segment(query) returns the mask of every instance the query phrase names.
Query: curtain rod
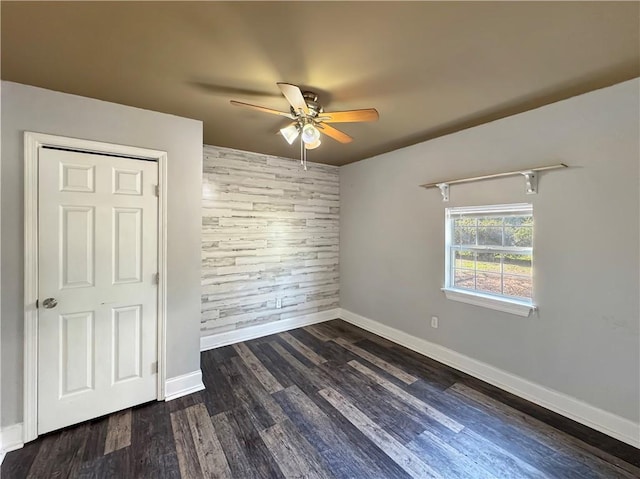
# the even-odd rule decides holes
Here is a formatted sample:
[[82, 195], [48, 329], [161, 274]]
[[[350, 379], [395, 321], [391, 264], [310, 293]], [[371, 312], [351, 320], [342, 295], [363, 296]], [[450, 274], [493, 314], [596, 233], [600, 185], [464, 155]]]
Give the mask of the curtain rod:
[[434, 188], [443, 183], [451, 185], [470, 182], [502, 177], [519, 175], [529, 171], [540, 171], [564, 168], [569, 166], [565, 164], [561, 163], [560, 164], [533, 168], [523, 169], [515, 171], [506, 172], [474, 177], [463, 178], [452, 180], [442, 181], [420, 185], [422, 188]]
[[563, 168], [569, 167], [565, 164], [561, 163], [555, 165], [543, 166], [532, 168], [480, 176], [474, 177], [462, 178], [419, 185], [424, 188], [439, 188], [443, 196], [443, 201], [448, 201], [449, 191], [449, 185], [458, 184], [485, 180], [510, 176], [523, 175], [526, 181], [526, 194], [535, 194], [537, 191], [537, 177], [536, 172]]

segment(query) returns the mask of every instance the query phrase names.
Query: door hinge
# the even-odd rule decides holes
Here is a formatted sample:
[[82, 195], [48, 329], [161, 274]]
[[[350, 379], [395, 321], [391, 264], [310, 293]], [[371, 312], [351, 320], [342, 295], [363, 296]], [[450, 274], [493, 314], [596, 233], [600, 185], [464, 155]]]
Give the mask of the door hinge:
[[155, 196], [159, 197], [160, 192], [159, 187], [159, 185], [155, 185], [154, 189], [155, 193]]
[[159, 284], [159, 273], [155, 273], [154, 276], [154, 284]]
[[151, 374], [157, 374], [158, 372], [158, 362], [156, 361], [151, 364]]

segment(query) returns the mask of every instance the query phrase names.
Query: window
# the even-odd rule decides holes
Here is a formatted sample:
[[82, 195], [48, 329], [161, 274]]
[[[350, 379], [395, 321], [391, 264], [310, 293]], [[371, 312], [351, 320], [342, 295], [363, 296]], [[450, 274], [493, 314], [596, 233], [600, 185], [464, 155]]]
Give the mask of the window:
[[514, 204], [489, 206], [446, 208], [446, 232], [445, 285], [444, 290], [448, 298], [526, 316], [535, 308], [532, 301], [533, 235], [533, 210], [531, 204]]

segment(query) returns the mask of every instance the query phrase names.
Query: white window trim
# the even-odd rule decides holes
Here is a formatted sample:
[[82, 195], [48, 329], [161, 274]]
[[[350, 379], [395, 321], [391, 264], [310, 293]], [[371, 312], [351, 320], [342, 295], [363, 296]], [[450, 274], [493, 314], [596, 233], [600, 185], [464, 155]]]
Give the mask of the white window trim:
[[481, 206], [453, 207], [446, 209], [449, 210], [456, 210], [456, 213], [461, 214], [488, 214], [486, 215], [497, 213], [511, 213], [532, 212], [532, 204], [528, 203], [517, 203], [515, 204], [505, 204]]
[[510, 212], [531, 211], [532, 205], [524, 203], [520, 204], [497, 205], [470, 207], [447, 208], [445, 222], [445, 285], [442, 289], [447, 299], [464, 303], [483, 307], [524, 317], [529, 317], [532, 312], [537, 310], [537, 306], [531, 301], [523, 300], [452, 287], [448, 286], [451, 280], [451, 256], [450, 252], [451, 244], [451, 221], [450, 210], [455, 209], [457, 213], [476, 214], [502, 212], [506, 213]]
[[499, 297], [472, 291], [452, 288], [441, 288], [447, 299], [483, 307], [508, 313], [523, 317], [529, 317], [531, 312], [537, 310], [537, 306], [532, 303], [508, 298]]

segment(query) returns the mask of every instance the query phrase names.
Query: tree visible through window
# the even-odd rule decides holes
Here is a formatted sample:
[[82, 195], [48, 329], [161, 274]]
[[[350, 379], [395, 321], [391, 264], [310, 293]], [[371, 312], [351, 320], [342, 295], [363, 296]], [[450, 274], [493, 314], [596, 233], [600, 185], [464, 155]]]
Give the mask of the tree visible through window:
[[532, 263], [533, 213], [531, 204], [516, 204], [479, 207], [448, 208], [446, 242], [447, 248], [445, 288], [464, 290], [527, 301], [532, 300]]

